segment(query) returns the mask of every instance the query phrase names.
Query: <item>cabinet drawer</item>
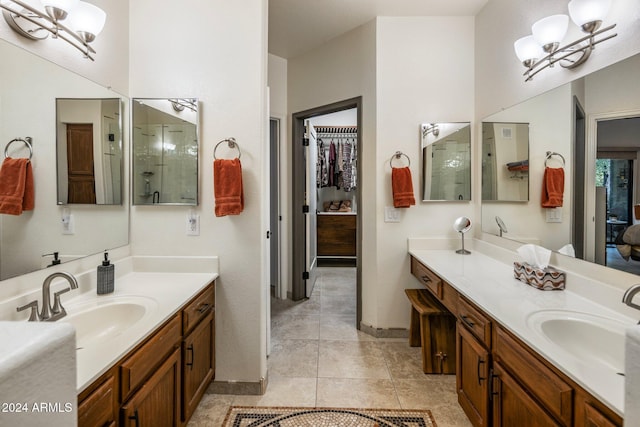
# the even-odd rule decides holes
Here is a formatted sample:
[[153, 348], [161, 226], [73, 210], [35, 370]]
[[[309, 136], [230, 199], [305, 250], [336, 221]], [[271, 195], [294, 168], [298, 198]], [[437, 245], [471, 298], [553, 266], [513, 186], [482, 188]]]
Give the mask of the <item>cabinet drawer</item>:
[[80, 403], [78, 410], [78, 426], [99, 427], [115, 425], [114, 404], [116, 400], [114, 386], [114, 379], [112, 375], [107, 380]]
[[181, 338], [181, 328], [180, 315], [176, 315], [129, 358], [123, 362], [120, 368], [121, 376], [121, 389], [122, 401], [125, 401], [129, 394], [145, 381], [145, 380], [171, 351], [178, 346]]
[[440, 299], [442, 299], [442, 280], [434, 273], [414, 258], [411, 258], [411, 273], [428, 289], [435, 295]]
[[458, 302], [458, 316], [464, 326], [468, 328], [476, 338], [486, 345], [487, 348], [491, 348], [491, 321], [484, 313], [477, 309], [470, 303], [465, 298], [461, 297]]
[[183, 313], [182, 327], [183, 331], [183, 335], [185, 335], [190, 331], [203, 319], [212, 311], [214, 310], [215, 304], [215, 294], [213, 286], [210, 286], [206, 289], [184, 308]]
[[573, 401], [573, 388], [529, 352], [523, 345], [500, 328], [497, 328], [494, 345], [494, 351], [497, 357], [502, 361], [505, 366], [524, 386], [533, 395], [554, 415], [567, 426], [571, 425]]

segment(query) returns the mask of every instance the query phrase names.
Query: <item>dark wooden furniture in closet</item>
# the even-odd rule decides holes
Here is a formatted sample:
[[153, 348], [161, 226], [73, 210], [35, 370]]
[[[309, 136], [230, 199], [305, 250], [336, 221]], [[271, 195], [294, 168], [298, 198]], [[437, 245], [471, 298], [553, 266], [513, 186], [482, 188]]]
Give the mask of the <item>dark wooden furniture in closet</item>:
[[317, 217], [317, 255], [327, 257], [356, 257], [356, 224], [357, 216], [354, 214], [319, 214]]

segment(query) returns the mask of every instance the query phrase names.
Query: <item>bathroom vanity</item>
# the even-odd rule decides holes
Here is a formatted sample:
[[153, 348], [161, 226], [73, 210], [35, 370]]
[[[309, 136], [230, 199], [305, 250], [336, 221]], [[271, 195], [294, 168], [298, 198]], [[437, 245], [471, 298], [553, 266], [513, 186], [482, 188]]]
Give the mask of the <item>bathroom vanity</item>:
[[[411, 272], [457, 319], [456, 382], [459, 402], [474, 426], [622, 426], [624, 394], [623, 360], [624, 344], [624, 328], [633, 324], [633, 320], [568, 291], [539, 291], [516, 280], [509, 265], [475, 251], [471, 255], [459, 256], [448, 250], [411, 250]], [[578, 334], [570, 331], [573, 326], [588, 328], [592, 324], [608, 327], [607, 321], [613, 326], [600, 336], [597, 328], [583, 330], [591, 342], [581, 349]], [[551, 330], [570, 330], [567, 337], [547, 335]], [[580, 324], [582, 316], [592, 316], [597, 322]], [[600, 348], [600, 353], [585, 351], [589, 345]]]

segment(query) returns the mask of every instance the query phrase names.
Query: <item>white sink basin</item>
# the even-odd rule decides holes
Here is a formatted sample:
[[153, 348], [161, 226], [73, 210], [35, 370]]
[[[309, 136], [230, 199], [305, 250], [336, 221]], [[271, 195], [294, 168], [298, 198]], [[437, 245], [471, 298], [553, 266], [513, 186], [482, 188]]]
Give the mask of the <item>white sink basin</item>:
[[559, 310], [543, 310], [531, 314], [527, 319], [527, 324], [540, 336], [555, 346], [561, 351], [578, 361], [592, 367], [598, 366], [622, 375], [624, 371], [625, 347], [625, 328], [630, 325], [623, 322], [609, 318], [582, 312]]
[[70, 323], [76, 328], [76, 345], [78, 351], [95, 342], [103, 342], [122, 334], [142, 321], [157, 309], [157, 304], [153, 299], [144, 297], [102, 297], [95, 300], [64, 306], [68, 314], [59, 321]]

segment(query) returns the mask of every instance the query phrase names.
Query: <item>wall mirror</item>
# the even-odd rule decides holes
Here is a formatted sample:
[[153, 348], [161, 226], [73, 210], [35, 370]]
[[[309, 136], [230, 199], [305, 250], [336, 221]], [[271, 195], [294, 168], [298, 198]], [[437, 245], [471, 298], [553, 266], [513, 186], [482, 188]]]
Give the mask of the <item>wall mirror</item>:
[[[637, 84], [637, 71], [640, 67], [640, 55], [636, 55], [506, 109], [483, 120], [487, 122], [529, 122], [530, 145], [529, 158], [530, 197], [526, 203], [496, 203], [482, 199], [482, 232], [500, 236], [497, 217], [501, 219], [507, 231], [502, 231], [502, 237], [525, 243], [534, 243], [570, 255], [572, 251], [578, 258], [640, 275], [640, 257], [631, 257], [627, 262], [621, 257], [615, 243], [616, 237], [640, 219], [640, 209], [634, 208], [640, 201], [640, 90]], [[541, 207], [542, 182], [545, 166], [557, 168], [563, 167], [565, 176], [563, 207], [547, 209]], [[558, 153], [566, 160], [563, 166], [562, 157], [554, 155], [547, 159], [547, 152]]]
[[458, 123], [426, 123], [421, 125], [422, 179], [422, 201], [471, 201], [471, 155], [470, 122], [460, 122]]
[[58, 205], [72, 204], [122, 204], [122, 192], [123, 160], [121, 122], [121, 98], [111, 98], [109, 99], [56, 99], [57, 159]]
[[482, 121], [482, 201], [513, 201], [520, 202], [529, 200], [529, 123], [518, 123]]
[[[2, 150], [11, 139], [18, 137], [31, 137], [33, 146], [32, 162], [35, 191], [35, 208], [18, 216], [0, 214], [0, 279], [2, 280], [44, 268], [52, 263], [54, 252], [58, 252], [60, 261], [64, 262], [129, 244], [129, 204], [101, 205], [69, 204], [59, 207], [57, 195], [56, 99], [67, 98], [120, 99], [122, 127], [128, 125], [128, 99], [113, 91], [37, 56], [4, 40], [0, 40], [0, 56], [6, 66], [0, 67], [0, 99], [2, 103], [0, 114], [0, 146]], [[16, 144], [11, 144], [12, 156], [17, 157], [26, 155]], [[61, 217], [72, 218], [70, 230], [63, 230]], [[122, 134], [123, 146], [128, 142], [127, 135]], [[126, 185], [121, 185], [121, 192], [126, 192]], [[127, 164], [126, 158], [120, 165]], [[123, 173], [120, 179], [127, 179]], [[125, 200], [123, 193], [120, 200]]]
[[132, 172], [133, 190], [132, 188], [133, 205], [198, 205], [198, 101], [194, 98], [146, 99], [134, 98], [132, 104], [133, 119], [132, 144], [133, 159]]

